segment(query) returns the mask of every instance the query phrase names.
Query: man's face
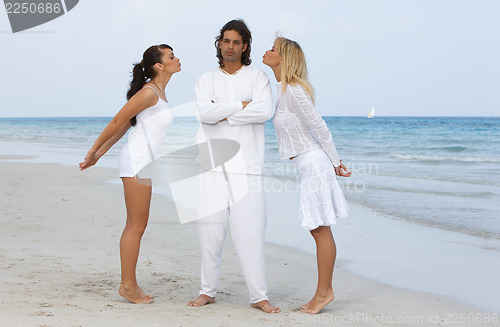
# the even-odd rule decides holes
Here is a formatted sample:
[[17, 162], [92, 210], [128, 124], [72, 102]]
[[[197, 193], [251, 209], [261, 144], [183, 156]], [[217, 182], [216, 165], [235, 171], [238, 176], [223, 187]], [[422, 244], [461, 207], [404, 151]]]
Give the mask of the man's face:
[[223, 59], [223, 61], [228, 62], [236, 62], [241, 61], [241, 57], [243, 52], [247, 49], [247, 44], [243, 44], [243, 41], [241, 36], [237, 31], [233, 30], [229, 30], [224, 32], [223, 38], [219, 42], [219, 46]]

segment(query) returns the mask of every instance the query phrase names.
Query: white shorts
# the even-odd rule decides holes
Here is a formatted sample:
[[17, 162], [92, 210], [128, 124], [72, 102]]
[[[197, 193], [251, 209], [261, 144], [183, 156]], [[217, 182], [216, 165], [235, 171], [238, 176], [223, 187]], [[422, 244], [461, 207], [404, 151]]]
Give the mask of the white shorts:
[[151, 178], [151, 173], [150, 168], [151, 160], [143, 160], [141, 161], [130, 158], [129, 150], [128, 148], [128, 144], [129, 143], [125, 144], [119, 157], [118, 166], [119, 173], [119, 177], [128, 177], [147, 178]]

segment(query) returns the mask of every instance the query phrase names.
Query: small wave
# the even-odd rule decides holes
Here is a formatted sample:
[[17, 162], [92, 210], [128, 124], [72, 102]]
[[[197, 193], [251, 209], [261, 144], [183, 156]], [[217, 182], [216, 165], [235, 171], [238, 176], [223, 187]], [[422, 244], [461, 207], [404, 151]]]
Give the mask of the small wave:
[[406, 213], [390, 210], [388, 206], [378, 206], [374, 204], [368, 204], [362, 201], [360, 197], [355, 197], [351, 198], [348, 198], [348, 201], [353, 203], [376, 214], [392, 219], [425, 226], [447, 230], [479, 237], [486, 239], [496, 239], [500, 240], [500, 233], [497, 231], [489, 229], [482, 229], [481, 226], [465, 226], [464, 224], [448, 223], [445, 221], [438, 221], [429, 219], [425, 219], [421, 217], [410, 216]]
[[464, 197], [471, 198], [469, 197], [480, 198], [488, 198], [495, 195], [495, 193], [489, 192], [463, 192], [441, 191], [431, 190], [417, 189], [413, 189], [397, 187], [391, 187], [377, 186], [365, 185], [366, 189], [372, 189], [378, 191], [388, 191], [404, 193], [412, 193], [419, 194], [436, 195], [445, 196], [460, 197]]
[[370, 156], [378, 156], [387, 154], [384, 152], [375, 151], [370, 151], [372, 152], [367, 152], [363, 153], [363, 155]]
[[433, 162], [444, 161], [463, 162], [486, 163], [500, 163], [500, 158], [476, 157], [469, 156], [465, 157], [453, 156], [443, 156], [431, 155], [411, 154], [407, 154], [394, 153], [390, 154], [396, 159], [405, 160], [433, 161]]
[[432, 150], [436, 150], [450, 152], [454, 152], [454, 153], [458, 152], [462, 152], [466, 150], [467, 150], [467, 148], [462, 146], [451, 146], [447, 147], [434, 147], [430, 149]]
[[[378, 171], [377, 170], [376, 174], [372, 174], [368, 173], [368, 175], [375, 175], [387, 177], [404, 178], [408, 179], [427, 180], [431, 181], [444, 182], [461, 183], [477, 185], [494, 186], [500, 186], [500, 183], [491, 178], [479, 180], [469, 179], [462, 176], [452, 177], [442, 176], [426, 175], [422, 175], [399, 173]], [[354, 173], [359, 174], [364, 174], [363, 172], [354, 170], [350, 170]]]

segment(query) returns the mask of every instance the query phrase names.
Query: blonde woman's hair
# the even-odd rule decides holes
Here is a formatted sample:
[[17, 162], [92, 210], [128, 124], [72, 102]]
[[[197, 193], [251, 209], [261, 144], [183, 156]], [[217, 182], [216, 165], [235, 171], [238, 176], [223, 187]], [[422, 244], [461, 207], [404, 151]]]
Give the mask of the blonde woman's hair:
[[288, 84], [292, 85], [299, 84], [303, 87], [310, 96], [313, 101], [313, 90], [312, 86], [308, 80], [308, 73], [305, 56], [300, 46], [297, 42], [291, 40], [280, 36], [277, 36], [274, 42], [274, 46], [278, 51], [281, 57], [281, 71], [282, 93], [284, 93]]

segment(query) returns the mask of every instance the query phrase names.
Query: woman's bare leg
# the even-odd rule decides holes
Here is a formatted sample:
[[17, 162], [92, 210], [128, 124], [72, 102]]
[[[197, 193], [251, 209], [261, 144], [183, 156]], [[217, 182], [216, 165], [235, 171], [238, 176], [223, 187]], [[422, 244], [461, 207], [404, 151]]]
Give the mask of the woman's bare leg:
[[141, 239], [148, 222], [152, 188], [148, 183], [139, 183], [135, 178], [122, 178], [124, 189], [125, 201], [127, 212], [127, 218], [126, 225], [121, 237], [120, 244], [121, 270], [121, 285], [119, 291], [120, 294], [131, 302], [136, 303], [146, 303], [151, 302], [152, 298], [150, 295], [146, 295], [138, 286], [136, 278], [136, 268], [139, 252]]
[[332, 283], [333, 273], [336, 256], [336, 245], [329, 226], [321, 226], [316, 229], [311, 231], [311, 234], [315, 240], [316, 244], [318, 272], [318, 281], [316, 293], [309, 303], [303, 306], [302, 312], [309, 313], [317, 313], [324, 307], [334, 299], [334, 295], [332, 287]]

